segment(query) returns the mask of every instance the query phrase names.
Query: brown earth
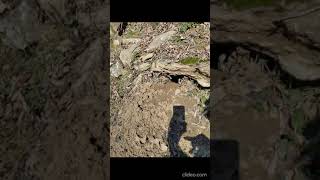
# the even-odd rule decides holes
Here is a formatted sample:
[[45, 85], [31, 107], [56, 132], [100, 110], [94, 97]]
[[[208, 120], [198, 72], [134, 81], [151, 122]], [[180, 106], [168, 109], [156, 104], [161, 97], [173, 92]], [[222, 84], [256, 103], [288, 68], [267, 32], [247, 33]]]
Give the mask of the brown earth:
[[[209, 157], [210, 124], [207, 115], [207, 110], [209, 99], [209, 89], [200, 85], [210, 86], [209, 75], [209, 23], [197, 23], [129, 23], [127, 28], [121, 37], [111, 34], [113, 46], [111, 53], [112, 72], [111, 85], [112, 92], [111, 97], [111, 157], [169, 157], [174, 156]], [[181, 60], [190, 57], [200, 62], [191, 61], [186, 64], [181, 64]], [[134, 55], [122, 56], [133, 46], [137, 47], [135, 52], [130, 52]], [[160, 40], [166, 38], [156, 38], [169, 34], [167, 32], [176, 34], [167, 40]], [[150, 47], [157, 39], [161, 41], [150, 51]], [[150, 56], [146, 61], [141, 57]], [[206, 68], [202, 68], [201, 64], [206, 64]], [[198, 69], [206, 75], [198, 73]]]

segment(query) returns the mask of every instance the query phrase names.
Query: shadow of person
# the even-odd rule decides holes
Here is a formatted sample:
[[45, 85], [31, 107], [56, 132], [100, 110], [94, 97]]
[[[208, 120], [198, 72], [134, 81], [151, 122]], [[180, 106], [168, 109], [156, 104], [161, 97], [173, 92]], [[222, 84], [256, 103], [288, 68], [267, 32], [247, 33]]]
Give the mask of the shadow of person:
[[194, 157], [210, 157], [210, 142], [209, 138], [202, 134], [200, 134], [194, 137], [187, 137], [183, 138], [191, 142], [192, 148], [190, 151], [190, 154], [193, 154]]
[[173, 157], [187, 157], [187, 156], [182, 150], [179, 145], [179, 140], [180, 142], [181, 137], [186, 131], [185, 112], [185, 107], [183, 106], [173, 106], [173, 115], [170, 121], [168, 132], [167, 141], [168, 141], [170, 156]]

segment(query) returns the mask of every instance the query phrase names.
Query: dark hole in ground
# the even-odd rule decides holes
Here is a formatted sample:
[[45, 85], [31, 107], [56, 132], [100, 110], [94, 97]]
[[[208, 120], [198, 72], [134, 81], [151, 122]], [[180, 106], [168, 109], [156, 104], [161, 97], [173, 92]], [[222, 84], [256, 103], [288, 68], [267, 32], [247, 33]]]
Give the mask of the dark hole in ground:
[[186, 76], [182, 75], [170, 75], [171, 81], [175, 83], [179, 83], [179, 81], [180, 81]]
[[202, 87], [199, 83], [196, 82], [196, 80], [194, 80], [188, 77], [189, 76], [181, 75], [169, 75], [171, 82], [178, 83], [183, 79], [186, 79], [190, 81], [194, 82], [199, 89], [206, 89], [206, 87]]

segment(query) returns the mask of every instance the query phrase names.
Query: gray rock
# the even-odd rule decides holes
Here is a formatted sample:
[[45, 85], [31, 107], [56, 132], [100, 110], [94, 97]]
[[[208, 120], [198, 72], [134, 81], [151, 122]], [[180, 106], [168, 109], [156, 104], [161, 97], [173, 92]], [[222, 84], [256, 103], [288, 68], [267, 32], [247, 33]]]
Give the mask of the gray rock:
[[146, 136], [144, 136], [140, 138], [140, 142], [141, 144], [145, 144], [146, 142]]
[[134, 52], [137, 50], [138, 44], [134, 44], [127, 49], [121, 51], [120, 54], [120, 59], [124, 65], [125, 66], [130, 67], [133, 59], [134, 57]]
[[110, 67], [110, 72], [111, 76], [116, 77], [120, 77], [118, 76], [122, 75], [123, 71], [123, 67], [120, 62], [117, 61], [117, 62]]
[[38, 10], [34, 1], [24, 0], [13, 10], [4, 18], [0, 19], [0, 32], [5, 34], [4, 38], [2, 39], [5, 44], [11, 47], [14, 47], [19, 49], [23, 49], [32, 43], [40, 39], [40, 26], [38, 22]]
[[149, 45], [146, 50], [147, 51], [151, 51], [157, 48], [162, 44], [171, 38], [176, 32], [174, 31], [169, 31], [165, 33], [164, 33], [160, 35], [159, 35], [153, 39], [153, 40]]
[[119, 22], [112, 22], [111, 24], [110, 22], [110, 26], [111, 32], [112, 30], [115, 34], [117, 31], [117, 29], [120, 24]]
[[143, 61], [147, 60], [153, 57], [155, 55], [153, 53], [149, 53], [140, 57], [140, 60]]
[[165, 144], [161, 143], [160, 148], [160, 149], [162, 152], [166, 152], [168, 149], [168, 148]]
[[199, 72], [207, 76], [208, 77], [210, 77], [210, 67], [209, 60], [208, 62], [204, 62], [199, 64], [196, 68], [198, 71], [199, 69]]
[[152, 66], [148, 63], [143, 63], [137, 66], [135, 66], [135, 69], [139, 71], [146, 71], [147, 70]]
[[142, 40], [138, 38], [128, 38], [126, 39], [122, 39], [121, 42], [123, 44], [132, 44], [135, 43], [133, 44], [138, 43]]
[[116, 39], [117, 40], [113, 40], [113, 45], [115, 46], [119, 46], [120, 45], [120, 41]]

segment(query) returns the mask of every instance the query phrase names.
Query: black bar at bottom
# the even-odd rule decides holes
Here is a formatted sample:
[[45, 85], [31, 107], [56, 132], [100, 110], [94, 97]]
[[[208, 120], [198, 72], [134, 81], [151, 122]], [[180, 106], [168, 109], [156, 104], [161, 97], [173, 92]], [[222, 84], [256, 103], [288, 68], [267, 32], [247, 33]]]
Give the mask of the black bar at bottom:
[[126, 179], [125, 177], [136, 179], [161, 179], [190, 179], [209, 180], [210, 172], [210, 158], [110, 158], [110, 170], [111, 180], [119, 180]]

